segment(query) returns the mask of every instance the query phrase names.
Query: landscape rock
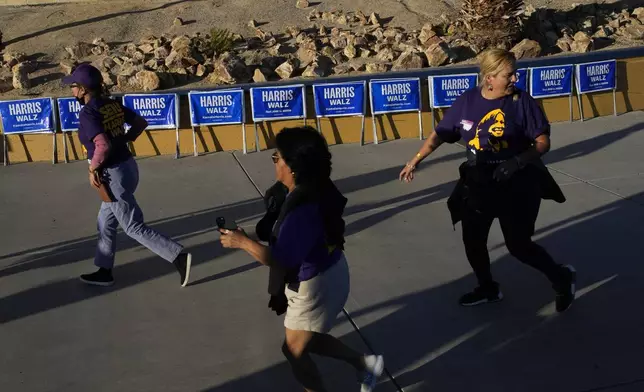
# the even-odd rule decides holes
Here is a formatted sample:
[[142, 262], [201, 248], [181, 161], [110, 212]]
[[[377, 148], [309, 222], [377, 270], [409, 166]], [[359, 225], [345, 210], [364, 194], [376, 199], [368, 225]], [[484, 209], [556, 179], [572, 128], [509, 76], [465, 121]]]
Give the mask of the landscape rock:
[[31, 86], [31, 82], [28, 75], [31, 68], [30, 65], [23, 62], [17, 64], [12, 67], [13, 79], [12, 84], [15, 89], [29, 89]]
[[378, 14], [374, 13], [372, 13], [369, 18], [369, 23], [372, 25], [377, 26], [381, 26], [381, 22]]
[[151, 59], [144, 63], [144, 65], [145, 67], [150, 70], [156, 70], [160, 67], [158, 66], [165, 63], [161, 61], [163, 60], [155, 59]]
[[358, 51], [354, 45], [347, 45], [343, 52], [346, 57], [350, 59], [357, 57]]
[[328, 75], [327, 70], [319, 66], [318, 63], [314, 63], [310, 65], [303, 71], [302, 76], [305, 77], [313, 77], [311, 78], [320, 77], [325, 77]]
[[318, 19], [321, 17], [321, 13], [315, 9], [314, 8], [307, 16], [307, 20], [309, 21], [313, 21]]
[[7, 67], [11, 69], [14, 66], [21, 62], [25, 61], [26, 57], [27, 57], [25, 53], [19, 52], [8, 51], [3, 54], [3, 60], [6, 64]]
[[158, 59], [165, 59], [169, 56], [170, 52], [165, 46], [161, 46], [154, 49], [154, 57]]
[[207, 75], [209, 72], [209, 71], [208, 67], [202, 64], [197, 65], [195, 75], [195, 76], [199, 77], [203, 77]]
[[142, 91], [152, 91], [156, 90], [160, 88], [160, 80], [158, 76], [155, 72], [149, 71], [144, 70], [137, 73], [135, 77], [137, 85], [139, 85]]
[[633, 10], [632, 15], [641, 21], [644, 22], [644, 7], [638, 7]]
[[208, 80], [209, 82], [217, 84], [226, 84], [245, 83], [251, 80], [252, 74], [246, 65], [240, 58], [230, 54], [231, 53], [225, 53], [216, 60], [213, 65], [213, 72], [209, 75]]
[[578, 53], [585, 53], [591, 51], [593, 48], [593, 40], [586, 32], [580, 31], [574, 35], [573, 40], [574, 40], [571, 46], [571, 51]]
[[59, 63], [59, 65], [61, 69], [65, 75], [68, 75], [72, 73], [72, 69], [76, 66], [77, 62], [66, 60], [64, 60]]
[[318, 54], [315, 50], [305, 46], [303, 47], [301, 46], [296, 53], [296, 57], [300, 62], [302, 67], [306, 67], [311, 64], [317, 60]]
[[296, 68], [297, 68], [295, 65], [292, 60], [289, 60], [283, 63], [275, 69], [275, 73], [282, 79], [288, 79], [292, 77]]
[[512, 53], [514, 53], [517, 59], [528, 58], [534, 58], [538, 57], [541, 53], [542, 49], [540, 44], [536, 41], [528, 39], [524, 39], [514, 46], [511, 50]]
[[611, 36], [614, 34], [614, 30], [609, 26], [600, 26], [598, 30], [593, 36], [593, 37], [602, 38], [606, 38]]
[[65, 49], [70, 55], [74, 59], [82, 59], [91, 55], [94, 45], [86, 42], [81, 41], [74, 45], [69, 47], [65, 47]]
[[626, 38], [632, 40], [640, 40], [644, 39], [644, 25], [631, 25], [624, 28], [621, 34]]
[[114, 76], [110, 73], [105, 71], [101, 71], [101, 74], [103, 79], [103, 83], [108, 87], [110, 87], [114, 85], [115, 83]]
[[570, 52], [572, 49], [572, 45], [574, 41], [574, 39], [568, 35], [566, 33], [563, 37], [558, 40], [556, 44], [559, 49], [563, 52]]
[[13, 75], [11, 72], [5, 71], [4, 72], [0, 72], [0, 93], [4, 93], [13, 90]]
[[343, 36], [337, 36], [332, 38], [331, 38], [330, 42], [333, 48], [338, 49], [343, 49], [347, 46], [348, 42], [347, 43], [347, 38]]
[[184, 22], [181, 17], [176, 17], [173, 21], [173, 26], [178, 27], [183, 25], [184, 23]]
[[270, 75], [270, 71], [265, 69], [266, 68], [256, 68], [254, 72], [253, 79], [254, 82], [259, 83], [267, 82], [268, 80], [268, 76]]
[[351, 65], [348, 63], [343, 63], [336, 65], [333, 69], [334, 74], [339, 75], [344, 75], [349, 73], [352, 69]]
[[449, 59], [449, 55], [447, 45], [443, 43], [437, 43], [427, 48], [424, 52], [427, 59], [428, 63], [431, 67], [437, 67], [447, 63]]
[[293, 38], [297, 37], [301, 32], [301, 30], [299, 27], [295, 26], [288, 26], [285, 33]]
[[258, 24], [256, 20], [252, 19], [251, 19], [248, 24], [248, 27], [255, 28], [259, 27], [258, 26]]
[[369, 63], [367, 64], [366, 65], [366, 72], [369, 73], [384, 73], [388, 71], [389, 69], [388, 65], [383, 63]]
[[358, 10], [355, 14], [355, 18], [357, 19], [359, 24], [362, 26], [366, 25], [368, 22], [368, 20], [366, 16], [362, 11]]
[[119, 90], [124, 91], [129, 89], [133, 86], [130, 85], [130, 79], [131, 77], [124, 75], [117, 75], [116, 78], [116, 85]]
[[377, 60], [386, 61], [391, 61], [394, 59], [395, 55], [393, 51], [390, 47], [385, 47], [377, 51], [376, 58]]
[[138, 48], [135, 44], [131, 43], [130, 43], [125, 46], [125, 52], [128, 56], [132, 56], [136, 53], [138, 52]]
[[418, 37], [419, 42], [424, 45], [428, 40], [438, 35], [437, 34], [434, 30], [434, 26], [430, 23], [427, 23], [422, 27], [420, 35]]
[[334, 53], [335, 55], [335, 51], [332, 47], [328, 46], [323, 46], [320, 51], [320, 54], [329, 57], [333, 57]]
[[145, 54], [150, 54], [154, 52], [155, 51], [155, 47], [151, 44], [143, 44], [138, 47], [138, 51]]
[[392, 70], [404, 70], [419, 69], [423, 67], [424, 63], [423, 58], [414, 52], [410, 50], [409, 51], [403, 52], [397, 60], [393, 63]]
[[304, 9], [309, 7], [310, 5], [308, 0], [297, 0], [296, 3], [296, 8], [300, 9]]
[[187, 48], [190, 48], [191, 44], [191, 40], [188, 36], [182, 35], [184, 36], [179, 36], [173, 39], [170, 44], [171, 48], [175, 51], [181, 51]]

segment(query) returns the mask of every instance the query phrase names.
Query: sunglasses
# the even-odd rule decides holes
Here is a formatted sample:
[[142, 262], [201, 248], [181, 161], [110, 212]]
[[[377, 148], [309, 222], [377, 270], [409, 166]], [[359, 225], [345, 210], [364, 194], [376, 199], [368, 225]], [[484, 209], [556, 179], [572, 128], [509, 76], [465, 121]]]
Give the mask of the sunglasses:
[[277, 152], [274, 152], [271, 156], [272, 161], [276, 164], [279, 160], [280, 158]]

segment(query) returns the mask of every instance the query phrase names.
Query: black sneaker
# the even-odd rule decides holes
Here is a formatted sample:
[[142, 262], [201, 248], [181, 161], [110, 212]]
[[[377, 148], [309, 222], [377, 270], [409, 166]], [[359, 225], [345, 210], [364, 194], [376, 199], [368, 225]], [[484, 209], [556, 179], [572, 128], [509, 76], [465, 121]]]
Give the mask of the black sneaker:
[[566, 310], [570, 307], [573, 302], [575, 298], [576, 288], [576, 270], [570, 265], [563, 266], [565, 277], [563, 282], [559, 285], [555, 285], [556, 295], [556, 300], [555, 300], [557, 312], [562, 312]]
[[180, 253], [177, 257], [173, 263], [177, 269], [180, 275], [180, 282], [182, 287], [186, 286], [189, 280], [190, 271], [191, 267], [191, 261], [192, 257], [191, 253]]
[[93, 273], [89, 274], [85, 274], [80, 276], [80, 280], [85, 283], [90, 285], [103, 286], [111, 286], [115, 283], [110, 269], [99, 268], [99, 270]]
[[477, 287], [473, 291], [462, 296], [459, 301], [460, 305], [465, 306], [473, 306], [481, 304], [488, 303], [498, 302], [503, 299], [503, 295], [501, 291], [497, 288], [491, 289], [486, 289], [481, 287]]

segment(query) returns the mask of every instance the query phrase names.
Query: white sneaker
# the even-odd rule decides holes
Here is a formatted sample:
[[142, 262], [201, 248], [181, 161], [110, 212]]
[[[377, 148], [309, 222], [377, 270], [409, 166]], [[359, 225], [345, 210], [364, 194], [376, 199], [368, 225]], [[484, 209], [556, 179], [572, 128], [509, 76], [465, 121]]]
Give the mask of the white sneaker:
[[384, 369], [384, 360], [382, 355], [369, 355], [364, 357], [365, 366], [365, 370], [361, 378], [361, 392], [370, 392], [374, 389], [378, 379], [381, 376]]

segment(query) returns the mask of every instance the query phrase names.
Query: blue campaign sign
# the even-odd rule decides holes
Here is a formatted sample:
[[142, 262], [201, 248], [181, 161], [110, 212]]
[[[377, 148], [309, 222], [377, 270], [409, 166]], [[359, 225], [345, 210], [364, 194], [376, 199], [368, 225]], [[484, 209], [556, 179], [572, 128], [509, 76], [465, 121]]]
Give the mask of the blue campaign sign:
[[450, 107], [458, 97], [468, 90], [475, 87], [478, 82], [478, 74], [461, 74], [459, 75], [431, 76], [427, 79], [429, 84], [430, 106], [433, 108]]
[[59, 117], [60, 118], [61, 130], [64, 132], [73, 131], [77, 131], [79, 127], [79, 115], [81, 110], [81, 106], [79, 102], [74, 98], [58, 98], [57, 101]]
[[400, 112], [417, 111], [421, 110], [420, 80], [417, 78], [412, 79], [383, 79], [370, 81], [370, 92], [371, 110], [373, 114], [378, 114]]
[[306, 117], [306, 107], [304, 85], [296, 85], [272, 87], [251, 88], [251, 101], [253, 121], [288, 119], [296, 119]]
[[178, 108], [177, 96], [174, 94], [132, 94], [123, 96], [123, 105], [135, 111], [149, 123], [148, 129], [173, 129], [177, 128]]
[[554, 97], [558, 96], [571, 95], [572, 91], [573, 65], [561, 65], [557, 66], [551, 66], [532, 68], [530, 70], [530, 78], [529, 82], [530, 90], [530, 95], [536, 98]]
[[313, 88], [316, 113], [317, 117], [357, 116], [364, 116], [365, 108], [365, 90], [366, 82], [337, 83], [314, 85]]
[[517, 72], [517, 82], [515, 83], [515, 87], [521, 90], [526, 91], [528, 90], [528, 83], [527, 85], [528, 77], [528, 71], [527, 67], [522, 69], [518, 69]]
[[54, 111], [53, 99], [49, 98], [39, 98], [33, 99], [6, 101], [0, 101], [0, 117], [2, 118], [3, 130], [4, 134], [13, 134], [43, 132], [55, 132]]
[[609, 60], [605, 61], [578, 64], [576, 67], [576, 81], [577, 91], [581, 93], [585, 93], [610, 90], [616, 89], [616, 60]]
[[189, 98], [191, 118], [191, 123], [193, 127], [198, 126], [236, 124], [240, 124], [244, 122], [245, 117], [244, 104], [244, 97], [243, 90], [218, 90], [220, 91], [200, 92], [189, 92]]

